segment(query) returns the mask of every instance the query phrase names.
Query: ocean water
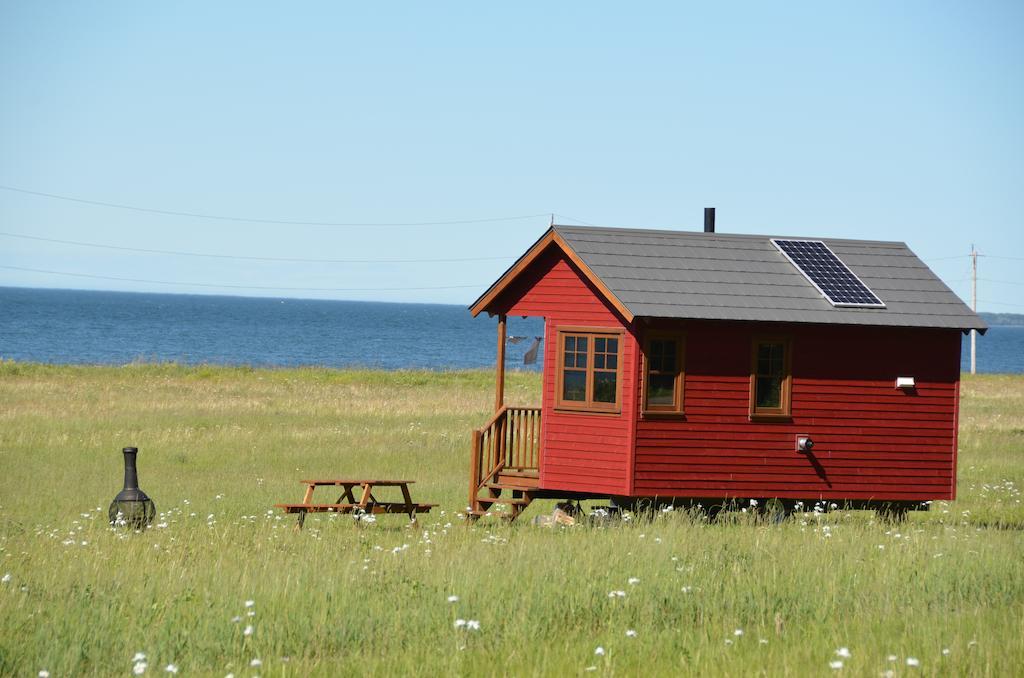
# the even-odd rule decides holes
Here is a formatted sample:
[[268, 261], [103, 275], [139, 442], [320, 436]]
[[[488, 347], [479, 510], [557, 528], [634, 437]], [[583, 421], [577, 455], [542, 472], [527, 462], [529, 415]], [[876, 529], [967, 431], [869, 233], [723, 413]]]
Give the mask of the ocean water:
[[[124, 364], [136, 361], [271, 366], [308, 365], [342, 367], [456, 369], [494, 366], [496, 349], [496, 320], [485, 315], [473, 319], [465, 306], [132, 293], [12, 288], [0, 288], [0, 358], [51, 363]], [[522, 367], [522, 358], [535, 336], [543, 335], [542, 319], [509, 318], [508, 334], [530, 338], [507, 348], [508, 367]], [[538, 355], [538, 366], [543, 357], [543, 346]]]
[[[412, 368], [441, 369], [486, 368], [494, 365], [496, 345], [495, 319], [485, 317], [472, 318], [464, 306], [105, 292], [0, 287], [0, 358], [49, 363], [127, 364], [133, 361], [230, 364], [273, 366], [315, 365], [337, 367], [363, 366], [389, 369]], [[999, 326], [978, 337], [978, 372], [1024, 373], [1024, 327]], [[543, 357], [543, 344], [536, 365], [524, 368], [521, 360], [535, 337], [543, 334], [542, 319], [509, 317], [509, 334], [527, 338], [507, 348], [509, 368], [538, 369]], [[969, 370], [969, 339], [965, 336], [961, 362], [964, 370]]]

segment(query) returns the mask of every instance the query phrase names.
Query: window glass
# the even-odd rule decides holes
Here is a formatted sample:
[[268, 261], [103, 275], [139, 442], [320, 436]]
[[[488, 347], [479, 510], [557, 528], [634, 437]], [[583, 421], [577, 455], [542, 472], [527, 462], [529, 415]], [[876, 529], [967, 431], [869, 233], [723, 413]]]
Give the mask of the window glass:
[[594, 372], [594, 401], [604, 403], [616, 403], [616, 390], [617, 376], [616, 372], [608, 371]]
[[762, 408], [777, 408], [781, 407], [781, 392], [782, 382], [781, 378], [769, 376], [758, 376], [756, 382], [756, 391], [757, 395], [756, 402], [757, 407]]
[[789, 407], [788, 384], [789, 379], [787, 357], [788, 344], [784, 341], [758, 341], [755, 346], [753, 371], [753, 400], [751, 414], [760, 414], [786, 415]]
[[563, 377], [563, 391], [562, 396], [563, 400], [579, 402], [584, 402], [586, 399], [586, 371], [578, 370], [565, 370]]
[[648, 406], [673, 406], [675, 403], [675, 384], [676, 380], [675, 375], [667, 374], [650, 374], [648, 381], [648, 385], [647, 400]]
[[569, 368], [585, 368], [587, 364], [587, 337], [565, 336], [564, 346], [565, 344], [563, 366]]

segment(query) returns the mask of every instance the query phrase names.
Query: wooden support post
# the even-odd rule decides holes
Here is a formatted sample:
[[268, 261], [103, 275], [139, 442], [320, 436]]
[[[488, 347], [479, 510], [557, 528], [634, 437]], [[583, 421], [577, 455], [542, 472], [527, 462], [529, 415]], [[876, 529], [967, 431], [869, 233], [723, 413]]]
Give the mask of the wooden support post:
[[498, 315], [497, 344], [496, 383], [495, 406], [494, 411], [498, 412], [504, 404], [505, 361], [506, 335], [506, 315], [502, 314]]
[[472, 434], [470, 469], [469, 505], [471, 510], [476, 510], [478, 507], [477, 500], [480, 478], [480, 458], [481, 434], [479, 430], [474, 430]]

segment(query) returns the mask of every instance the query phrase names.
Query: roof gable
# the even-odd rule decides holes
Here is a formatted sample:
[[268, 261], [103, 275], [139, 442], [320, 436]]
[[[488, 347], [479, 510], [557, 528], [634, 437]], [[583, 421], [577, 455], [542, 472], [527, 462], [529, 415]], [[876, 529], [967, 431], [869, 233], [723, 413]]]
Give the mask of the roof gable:
[[550, 247], [557, 247], [573, 262], [587, 280], [593, 284], [604, 297], [630, 323], [634, 316], [630, 311], [564, 240], [553, 226], [537, 241], [494, 283], [469, 307], [474, 317], [484, 310], [521, 274]]

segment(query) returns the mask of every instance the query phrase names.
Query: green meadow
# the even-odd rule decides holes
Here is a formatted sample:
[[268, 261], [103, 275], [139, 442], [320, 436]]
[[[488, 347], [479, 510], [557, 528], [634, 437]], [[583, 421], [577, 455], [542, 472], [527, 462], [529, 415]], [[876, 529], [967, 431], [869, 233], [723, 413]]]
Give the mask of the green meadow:
[[[297, 676], [401, 675], [1010, 676], [1024, 670], [1024, 376], [964, 377], [960, 416], [959, 497], [892, 525], [863, 510], [798, 515], [778, 525], [748, 513], [731, 514], [713, 523], [680, 511], [550, 529], [530, 524], [553, 506], [539, 501], [516, 523], [465, 523], [470, 430], [485, 423], [494, 397], [490, 372], [394, 372], [131, 365], [122, 367], [61, 367], [0, 362], [0, 676], [90, 676], [94, 675]], [[311, 515], [301, 533], [271, 505], [302, 499], [301, 477], [375, 477], [414, 478], [413, 498], [441, 504], [414, 525], [398, 514], [360, 523], [347, 516]], [[140, 486], [155, 500], [159, 513], [151, 529], [138, 533], [108, 527], [105, 510], [122, 485], [122, 446], [139, 446]], [[511, 373], [506, 401], [527, 406], [539, 402], [539, 375]]]

